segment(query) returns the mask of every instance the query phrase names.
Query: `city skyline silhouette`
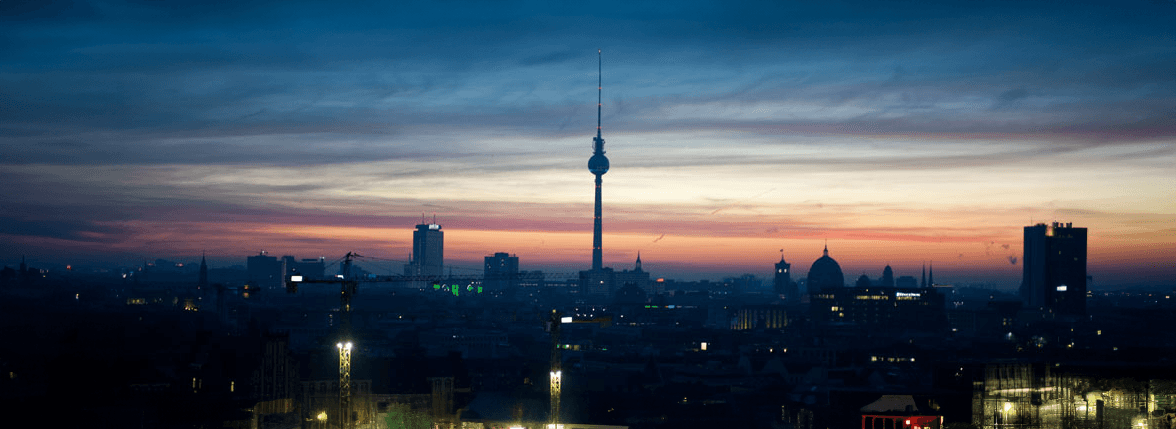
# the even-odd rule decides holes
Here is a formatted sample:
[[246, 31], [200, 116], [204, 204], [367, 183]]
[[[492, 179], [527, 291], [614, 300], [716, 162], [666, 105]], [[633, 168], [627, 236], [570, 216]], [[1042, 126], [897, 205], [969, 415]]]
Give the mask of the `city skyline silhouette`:
[[1170, 36], [1171, 3], [1145, 1], [1133, 7], [1024, 5], [725, 5], [700, 1], [681, 8], [603, 8], [598, 12], [514, 3], [449, 11], [430, 5], [283, 5], [281, 15], [260, 6], [4, 5], [2, 34], [10, 41], [0, 63], [7, 107], [0, 119], [0, 185], [7, 201], [0, 215], [0, 263], [14, 265], [25, 254], [43, 266], [134, 264], [158, 258], [181, 260], [207, 251], [213, 263], [226, 266], [266, 248], [281, 254], [335, 258], [349, 251], [400, 259], [412, 248], [410, 231], [421, 213], [436, 214], [447, 231], [446, 260], [474, 267], [494, 252], [517, 254], [526, 268], [568, 272], [591, 267], [592, 194], [583, 163], [592, 132], [592, 91], [599, 78], [591, 52], [604, 49], [608, 87], [601, 99], [612, 167], [604, 197], [603, 266], [630, 267], [639, 252], [658, 276], [693, 279], [768, 273], [781, 248], [802, 274], [826, 241], [849, 277], [877, 276], [886, 264], [909, 276], [925, 261], [934, 261], [945, 280], [1015, 289], [1020, 279], [1021, 227], [1060, 220], [1090, 229], [1089, 267], [1094, 286], [1162, 285], [1174, 278], [1176, 157]]

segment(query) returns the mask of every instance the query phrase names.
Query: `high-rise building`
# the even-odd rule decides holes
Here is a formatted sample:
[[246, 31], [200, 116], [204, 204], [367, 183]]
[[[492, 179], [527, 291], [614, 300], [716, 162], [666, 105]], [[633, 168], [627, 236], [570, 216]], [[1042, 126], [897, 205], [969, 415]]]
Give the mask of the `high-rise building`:
[[1024, 228], [1023, 259], [1023, 276], [1020, 292], [1026, 307], [1048, 310], [1058, 314], [1077, 316], [1085, 315], [1087, 288], [1086, 280], [1087, 228], [1073, 228], [1071, 223], [1064, 223], [1055, 222], [1049, 225], [1042, 223]]
[[269, 256], [267, 252], [263, 250], [258, 255], [247, 257], [247, 271], [249, 280], [265, 287], [274, 287], [281, 284], [283, 271], [282, 265], [276, 257]]
[[440, 225], [435, 223], [417, 224], [413, 234], [413, 253], [410, 263], [405, 266], [405, 275], [416, 276], [439, 277], [443, 275], [443, 233]]
[[519, 282], [519, 260], [517, 256], [513, 256], [504, 252], [498, 252], [491, 256], [484, 257], [484, 270], [483, 285], [488, 291], [495, 292], [509, 291], [513, 292], [518, 286]]

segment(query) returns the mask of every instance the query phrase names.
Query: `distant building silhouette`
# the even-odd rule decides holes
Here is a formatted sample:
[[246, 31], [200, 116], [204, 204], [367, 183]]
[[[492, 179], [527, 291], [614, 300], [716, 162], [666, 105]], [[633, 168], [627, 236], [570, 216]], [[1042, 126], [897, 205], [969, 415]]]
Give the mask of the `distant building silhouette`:
[[900, 288], [860, 287], [849, 288], [827, 288], [812, 294], [810, 307], [812, 319], [818, 323], [845, 323], [869, 326], [928, 329], [946, 326], [945, 296], [933, 288]]
[[796, 283], [792, 281], [791, 276], [790, 264], [786, 262], [781, 254], [781, 260], [775, 264], [774, 285], [774, 290], [777, 295], [783, 297], [784, 301], [791, 304], [799, 302], [800, 298]]
[[416, 276], [439, 277], [443, 275], [443, 236], [442, 227], [434, 221], [433, 223], [424, 223], [416, 225], [416, 229], [413, 233], [413, 252], [410, 263], [405, 265], [404, 274], [410, 276]]
[[904, 288], [915, 288], [919, 286], [917, 280], [912, 276], [901, 276], [895, 280], [895, 287]]
[[208, 268], [205, 255], [202, 254], [201, 265], [200, 263], [198, 282], [197, 286], [199, 291], [204, 292], [208, 290]]
[[647, 301], [647, 296], [644, 290], [633, 283], [629, 282], [623, 285], [616, 293], [615, 296], [614, 303], [620, 305], [632, 305], [643, 304]]
[[619, 272], [614, 272], [614, 285], [620, 285], [633, 284], [647, 295], [654, 296], [664, 292], [656, 289], [661, 284], [655, 282], [651, 282], [649, 273], [643, 270], [640, 254], [638, 254], [633, 270], [623, 270]]
[[247, 258], [247, 274], [250, 280], [256, 282], [260, 285], [267, 287], [272, 287], [278, 285], [282, 282], [282, 266], [276, 257], [269, 256], [267, 252], [262, 249], [257, 256], [251, 256]]
[[890, 265], [888, 263], [884, 268], [882, 276], [879, 283], [883, 287], [895, 287], [895, 280], [893, 275], [893, 271]]
[[284, 275], [301, 275], [309, 279], [320, 279], [325, 278], [325, 258], [306, 258], [299, 260], [292, 256], [287, 255], [282, 257], [281, 261], [284, 266]]
[[857, 280], [855, 285], [859, 288], [867, 288], [873, 285], [868, 276], [863, 273]]
[[1023, 301], [1027, 307], [1048, 310], [1058, 314], [1081, 316], [1086, 314], [1087, 278], [1086, 274], [1087, 228], [1074, 228], [1071, 223], [1055, 222], [1049, 225], [1042, 223], [1024, 228], [1023, 259], [1023, 277], [1020, 291]]
[[922, 275], [921, 282], [920, 286], [924, 288], [928, 287], [927, 278], [927, 274], [926, 263], [924, 262], [922, 269]]
[[513, 256], [504, 252], [498, 252], [491, 256], [484, 257], [484, 269], [483, 284], [487, 290], [492, 292], [513, 291], [518, 287], [519, 281], [519, 260], [517, 256]]
[[829, 256], [829, 252], [826, 244], [823, 252], [823, 256], [815, 261], [812, 265], [807, 276], [807, 288], [810, 295], [826, 289], [837, 288], [842, 288], [845, 286], [843, 273], [840, 266], [834, 259]]

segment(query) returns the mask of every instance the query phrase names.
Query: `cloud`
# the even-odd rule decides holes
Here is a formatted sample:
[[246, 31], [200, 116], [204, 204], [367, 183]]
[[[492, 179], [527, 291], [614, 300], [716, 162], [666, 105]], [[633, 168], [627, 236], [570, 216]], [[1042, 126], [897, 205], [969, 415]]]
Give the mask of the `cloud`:
[[1003, 92], [998, 96], [996, 97], [996, 101], [992, 107], [993, 110], [998, 109], [1005, 108], [1017, 101], [1027, 97], [1029, 93], [1025, 88], [1015, 88]]

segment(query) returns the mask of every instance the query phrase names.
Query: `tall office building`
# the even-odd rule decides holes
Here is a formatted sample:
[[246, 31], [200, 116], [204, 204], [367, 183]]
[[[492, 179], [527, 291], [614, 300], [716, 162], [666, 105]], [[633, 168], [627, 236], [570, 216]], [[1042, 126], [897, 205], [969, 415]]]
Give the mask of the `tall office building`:
[[247, 271], [249, 280], [267, 288], [280, 286], [283, 280], [282, 278], [283, 272], [282, 264], [276, 257], [270, 256], [263, 249], [258, 255], [247, 257]]
[[414, 276], [441, 277], [443, 273], [443, 233], [440, 225], [435, 223], [417, 224], [413, 234], [413, 251], [410, 263], [405, 266], [405, 275]]
[[498, 252], [491, 256], [484, 257], [484, 274], [483, 283], [487, 290], [494, 292], [509, 291], [513, 292], [518, 287], [519, 281], [519, 260], [517, 256], [512, 256], [504, 252]]
[[1042, 223], [1024, 228], [1023, 258], [1023, 278], [1020, 290], [1023, 300], [1027, 307], [1049, 310], [1057, 314], [1081, 316], [1086, 314], [1086, 274], [1087, 228], [1074, 228], [1071, 223], [1055, 222], [1049, 225]]

